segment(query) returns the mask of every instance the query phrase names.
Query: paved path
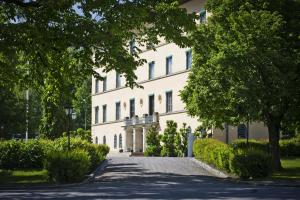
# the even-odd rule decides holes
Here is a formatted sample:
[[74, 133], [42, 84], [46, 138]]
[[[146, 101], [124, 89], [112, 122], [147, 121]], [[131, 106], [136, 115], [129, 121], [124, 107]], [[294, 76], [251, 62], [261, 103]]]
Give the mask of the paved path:
[[110, 158], [109, 165], [103, 173], [98, 175], [93, 183], [83, 185], [74, 187], [62, 188], [21, 190], [14, 190], [0, 191], [0, 199], [68, 199], [66, 200], [81, 199], [93, 200], [98, 199], [223, 199], [265, 199], [300, 199], [300, 188], [286, 187], [281, 187], [255, 186], [244, 184], [240, 184], [212, 177], [205, 170], [200, 168], [189, 159], [181, 158], [124, 158]]

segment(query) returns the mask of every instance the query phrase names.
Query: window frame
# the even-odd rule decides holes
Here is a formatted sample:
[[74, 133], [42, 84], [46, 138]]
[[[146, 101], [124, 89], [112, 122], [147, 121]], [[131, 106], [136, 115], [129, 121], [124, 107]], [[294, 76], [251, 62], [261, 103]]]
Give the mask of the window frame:
[[[135, 117], [135, 98], [133, 98], [129, 100], [129, 117], [131, 118]], [[131, 103], [133, 100], [133, 109], [134, 107], [133, 111], [132, 113], [131, 106], [132, 108]], [[130, 114], [134, 113], [133, 114], [133, 115]]]
[[[173, 112], [173, 91], [167, 91], [166, 94], [166, 113], [170, 113]], [[170, 97], [170, 102], [168, 96], [169, 94], [171, 98]]]
[[102, 87], [103, 92], [106, 92], [107, 90], [107, 77], [103, 77], [103, 82], [102, 80], [103, 84], [103, 89]]
[[120, 88], [121, 86], [121, 77], [120, 73], [116, 72], [116, 88]]
[[[173, 56], [171, 55], [167, 57], [166, 58], [166, 75], [168, 75], [172, 74], [173, 62]], [[171, 62], [168, 61], [171, 60]]]
[[115, 120], [117, 121], [121, 119], [121, 102], [119, 101], [115, 103], [116, 112], [115, 115]]
[[153, 61], [149, 63], [148, 66], [148, 80], [150, 80], [154, 79], [154, 74], [155, 62]]
[[190, 49], [186, 51], [186, 70], [191, 69], [192, 65], [192, 58], [193, 60], [192, 55], [192, 50]]
[[94, 112], [95, 110], [94, 117], [94, 124], [98, 124], [99, 122], [99, 106], [97, 106], [93, 109], [95, 109]]
[[105, 123], [107, 122], [107, 104], [103, 104], [105, 105], [102, 105], [102, 122]]

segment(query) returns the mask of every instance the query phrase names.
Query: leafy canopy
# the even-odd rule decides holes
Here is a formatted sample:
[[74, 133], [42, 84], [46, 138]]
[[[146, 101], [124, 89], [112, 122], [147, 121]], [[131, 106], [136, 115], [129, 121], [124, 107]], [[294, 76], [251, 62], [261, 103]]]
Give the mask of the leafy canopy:
[[151, 46], [158, 43], [160, 37], [164, 37], [168, 41], [173, 41], [180, 46], [186, 45], [188, 39], [182, 34], [194, 28], [193, 15], [187, 14], [185, 9], [179, 7], [179, 2], [175, 0], [122, 0], [112, 1], [106, 0], [102, 1], [62, 0], [55, 1], [49, 0], [0, 0], [0, 85], [11, 84], [17, 82], [44, 84], [44, 80], [50, 77], [61, 83], [64, 78], [77, 79], [92, 74], [100, 78], [98, 74], [94, 71], [94, 67], [100, 67], [106, 72], [115, 69], [126, 77], [128, 85], [134, 87], [136, 78], [134, 70], [145, 62], [137, 56], [140, 51], [137, 47], [131, 55], [129, 49], [129, 43], [134, 37], [136, 44]]
[[299, 121], [300, 101], [300, 88], [299, 45], [300, 17], [296, 11], [300, 8], [299, 1], [287, 0], [237, 0], [207, 0], [206, 9], [213, 14], [205, 25], [201, 25], [197, 31], [193, 33], [192, 39], [194, 40], [193, 46], [194, 54], [192, 71], [189, 76], [187, 85], [181, 92], [181, 96], [190, 115], [196, 116], [207, 125], [213, 125], [221, 127], [223, 123], [237, 124], [242, 121], [253, 120], [263, 121], [268, 124], [273, 123], [284, 125], [292, 124]]

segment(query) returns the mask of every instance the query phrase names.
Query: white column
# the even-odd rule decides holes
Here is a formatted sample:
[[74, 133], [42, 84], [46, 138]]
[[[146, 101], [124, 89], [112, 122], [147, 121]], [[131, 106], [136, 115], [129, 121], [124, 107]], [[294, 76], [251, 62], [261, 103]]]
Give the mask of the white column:
[[136, 131], [134, 127], [133, 129], [133, 133], [132, 131], [133, 137], [133, 152], [136, 152]]
[[142, 132], [143, 136], [143, 152], [145, 152], [146, 148], [146, 137], [147, 131], [145, 127], [144, 126], [142, 131], [144, 132]]

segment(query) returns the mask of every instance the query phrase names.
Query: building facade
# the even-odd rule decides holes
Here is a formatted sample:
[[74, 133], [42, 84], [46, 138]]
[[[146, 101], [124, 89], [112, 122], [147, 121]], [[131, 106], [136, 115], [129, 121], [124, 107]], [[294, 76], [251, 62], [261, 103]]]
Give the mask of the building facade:
[[[192, 52], [190, 48], [181, 48], [173, 43], [168, 43], [163, 41], [157, 46], [156, 51], [143, 49], [139, 57], [148, 61], [135, 71], [137, 78], [137, 83], [144, 87], [131, 89], [125, 86], [125, 78], [114, 71], [104, 74], [100, 71], [97, 72], [106, 77], [103, 81], [93, 78], [92, 85], [92, 135], [94, 143], [101, 144], [107, 144], [111, 150], [117, 152], [121, 150], [126, 151], [143, 152], [146, 147], [146, 135], [149, 128], [152, 124], [157, 124], [161, 133], [166, 127], [166, 120], [175, 120], [180, 128], [184, 122], [193, 130], [200, 125], [199, 121], [195, 118], [190, 117], [184, 109], [184, 105], [179, 96], [179, 91], [185, 86], [192, 63]], [[204, 9], [204, 1], [198, 0], [185, 1], [181, 6], [187, 9], [188, 12], [195, 12], [199, 14], [199, 20], [202, 24], [206, 21], [207, 15]], [[244, 135], [245, 131], [242, 127], [229, 127], [228, 132], [230, 136], [225, 137], [225, 130], [213, 130], [213, 137], [223, 141], [231, 141]], [[250, 125], [249, 130], [249, 136], [257, 139], [266, 138], [267, 130], [265, 126], [261, 123], [255, 123]]]

